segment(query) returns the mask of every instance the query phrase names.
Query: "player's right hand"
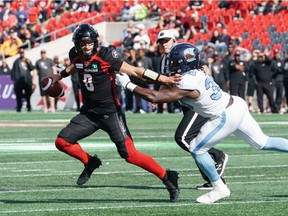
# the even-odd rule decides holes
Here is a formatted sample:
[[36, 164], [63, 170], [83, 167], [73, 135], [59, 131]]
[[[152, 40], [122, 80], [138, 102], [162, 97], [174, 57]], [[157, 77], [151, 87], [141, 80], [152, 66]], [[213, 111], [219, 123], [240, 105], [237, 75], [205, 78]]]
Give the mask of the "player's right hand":
[[61, 75], [59, 74], [53, 74], [49, 76], [53, 79], [53, 83], [54, 83], [62, 79]]

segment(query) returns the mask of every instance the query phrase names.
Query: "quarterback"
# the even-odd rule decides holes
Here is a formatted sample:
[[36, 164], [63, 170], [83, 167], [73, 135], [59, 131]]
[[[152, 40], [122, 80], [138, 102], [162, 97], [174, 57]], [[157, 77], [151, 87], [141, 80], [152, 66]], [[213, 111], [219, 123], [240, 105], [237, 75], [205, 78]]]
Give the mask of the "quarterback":
[[179, 194], [177, 179], [178, 181], [178, 172], [171, 170], [166, 170], [161, 166], [151, 157], [138, 151], [134, 146], [134, 142], [127, 126], [125, 116], [121, 109], [121, 106], [117, 96], [115, 81], [115, 74], [117, 70], [134, 76], [140, 78], [148, 79], [168, 84], [174, 83], [173, 79], [159, 74], [155, 72], [132, 66], [121, 60], [114, 48], [104, 47], [98, 46], [98, 33], [90, 24], [81, 24], [74, 30], [73, 37], [74, 47], [72, 47], [69, 53], [69, 57], [72, 64], [57, 75], [53, 75], [53, 83], [61, 79], [68, 76], [72, 73], [77, 73], [81, 84], [81, 89], [84, 102], [79, 114], [72, 118], [69, 124], [61, 130], [56, 139], [55, 144], [59, 150], [81, 161], [84, 165], [84, 169], [77, 181], [78, 186], [86, 183], [89, 179], [94, 170], [102, 164], [100, 159], [96, 155], [94, 156], [83, 150], [78, 142], [82, 139], [91, 135], [95, 132], [101, 129], [107, 133], [113, 143], [115, 143], [119, 155], [129, 163], [136, 165], [144, 169], [158, 177], [166, 187], [169, 193], [171, 202], [176, 202]]

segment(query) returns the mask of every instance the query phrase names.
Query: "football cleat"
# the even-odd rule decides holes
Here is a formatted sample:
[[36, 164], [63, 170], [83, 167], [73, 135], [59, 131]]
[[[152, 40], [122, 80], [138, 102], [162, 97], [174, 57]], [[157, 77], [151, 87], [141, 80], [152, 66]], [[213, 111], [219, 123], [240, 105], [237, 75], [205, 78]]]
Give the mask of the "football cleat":
[[221, 187], [214, 187], [214, 189], [208, 193], [205, 194], [197, 198], [196, 201], [199, 203], [206, 204], [210, 204], [225, 198], [228, 198], [230, 195], [230, 191], [226, 185], [225, 185]]
[[162, 182], [164, 183], [166, 187], [169, 192], [170, 196], [170, 202], [176, 202], [178, 198], [180, 192], [178, 186], [178, 174], [180, 174], [176, 171], [167, 170], [166, 172], [168, 181]]
[[89, 179], [91, 175], [96, 168], [99, 168], [100, 164], [101, 166], [102, 164], [101, 160], [96, 156], [98, 155], [93, 155], [95, 156], [90, 157], [89, 162], [84, 165], [84, 169], [82, 173], [80, 175], [77, 181], [77, 185], [82, 185], [86, 183]]
[[223, 174], [227, 163], [229, 158], [227, 154], [224, 154], [224, 158], [222, 158], [220, 162], [215, 163], [215, 166], [217, 171], [220, 177], [221, 175], [222, 177], [222, 173]]

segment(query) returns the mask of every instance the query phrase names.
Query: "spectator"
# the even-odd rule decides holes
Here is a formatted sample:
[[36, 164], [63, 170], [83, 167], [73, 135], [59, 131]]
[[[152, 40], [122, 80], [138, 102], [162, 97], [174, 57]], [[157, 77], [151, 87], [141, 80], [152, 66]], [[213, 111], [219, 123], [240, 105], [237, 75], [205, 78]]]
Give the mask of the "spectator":
[[266, 8], [267, 1], [265, 0], [263, 0], [255, 6], [254, 13], [257, 15], [262, 14], [266, 14], [267, 12], [267, 6]]
[[51, 18], [52, 12], [52, 7], [53, 1], [51, 0], [38, 0], [36, 3], [36, 5], [38, 9], [38, 20], [42, 23], [46, 21], [50, 16]]
[[56, 17], [58, 15], [62, 14], [64, 12], [65, 6], [65, 0], [55, 0], [53, 1], [52, 10], [52, 17]]
[[215, 50], [219, 52], [225, 52], [223, 51], [227, 50], [227, 46], [225, 42], [224, 42], [221, 34], [220, 34], [218, 29], [215, 29], [213, 32], [212, 36], [210, 40], [210, 42], [208, 42], [208, 45], [214, 47]]
[[6, 40], [4, 42], [0, 47], [0, 53], [2, 52], [6, 59], [7, 58], [16, 55], [18, 52], [18, 47], [22, 45], [22, 41], [21, 40], [18, 36], [16, 31], [14, 30], [16, 29], [10, 29], [9, 34], [9, 38]]
[[124, 3], [124, 4], [121, 10], [120, 15], [117, 20], [124, 21], [128, 21], [133, 20], [134, 14], [132, 14], [130, 10], [131, 8], [131, 6], [129, 4], [129, 0], [125, 0]]
[[240, 51], [236, 51], [234, 55], [234, 59], [229, 63], [229, 79], [228, 83], [229, 83], [230, 94], [233, 95], [238, 96], [244, 99], [245, 101], [245, 97], [246, 79], [246, 74], [244, 70], [244, 62], [240, 60]]
[[220, 42], [224, 42], [226, 45], [226, 50], [224, 47], [225, 52], [226, 51], [228, 46], [233, 43], [232, 42], [231, 39], [232, 41], [232, 39], [228, 32], [227, 28], [226, 27], [222, 27], [221, 36]]
[[87, 1], [89, 6], [89, 12], [98, 11], [96, 12], [101, 12], [101, 11], [103, 7], [103, 0], [89, 0], [91, 1]]
[[6, 59], [4, 58], [1, 60], [2, 64], [0, 67], [0, 75], [10, 75], [11, 74], [11, 70], [8, 64], [7, 63]]
[[[287, 49], [284, 56], [284, 61], [283, 65], [284, 63], [283, 69], [284, 67], [284, 79], [283, 83], [284, 81], [285, 94], [286, 104], [286, 108], [287, 108], [288, 106], [288, 49]], [[287, 113], [287, 109], [286, 110], [286, 114]]]
[[135, 15], [137, 11], [142, 9], [141, 3], [140, 5], [138, 2], [138, 0], [133, 0], [133, 6], [130, 7], [130, 16], [132, 16], [134, 21], [135, 18]]
[[140, 8], [135, 11], [134, 18], [135, 21], [140, 21], [147, 18], [148, 14], [148, 9], [144, 3], [140, 4], [141, 8]]
[[[58, 56], [54, 56], [53, 61], [55, 65], [57, 73], [59, 74], [64, 68], [65, 70], [65, 66], [59, 61], [59, 57]], [[57, 110], [57, 108], [58, 98], [53, 99], [55, 100], [55, 110]]]
[[252, 105], [256, 87], [255, 84], [255, 79], [253, 71], [253, 67], [255, 63], [258, 59], [258, 54], [259, 56], [260, 51], [255, 49], [255, 50], [252, 51], [252, 55], [247, 54], [245, 55], [249, 55], [244, 59], [245, 65], [245, 71], [247, 75], [247, 79], [248, 83], [247, 88], [247, 98], [248, 108], [250, 112], [253, 112], [254, 110], [253, 105]]
[[213, 55], [213, 59], [214, 59], [211, 66], [211, 70], [212, 76], [214, 80], [219, 86], [223, 91], [228, 92], [227, 81], [226, 73], [223, 70], [223, 66], [220, 56], [219, 58], [219, 54], [216, 50]]
[[259, 110], [259, 114], [264, 112], [263, 99], [263, 95], [264, 93], [267, 97], [272, 113], [277, 113], [277, 112], [273, 98], [272, 76], [273, 75], [271, 69], [271, 60], [268, 56], [268, 53], [264, 54], [265, 53], [259, 53], [258, 60], [254, 65], [253, 68], [253, 72], [255, 77], [255, 81], [257, 94], [257, 101]]
[[149, 1], [147, 7], [149, 11], [148, 13], [148, 17], [150, 18], [159, 17], [159, 16], [162, 11], [162, 10], [155, 2], [151, 1]]
[[133, 42], [133, 47], [136, 51], [137, 50], [141, 48], [144, 49], [148, 49], [150, 45], [150, 38], [146, 31], [145, 27], [143, 23], [141, 23], [136, 26], [136, 27], [138, 30], [138, 34], [134, 37]]
[[188, 14], [183, 8], [182, 10], [180, 10], [179, 18], [178, 16], [177, 19], [180, 20], [181, 24], [183, 27], [185, 31], [185, 34], [190, 28], [191, 17]]
[[135, 36], [132, 34], [132, 30], [131, 28], [127, 28], [127, 34], [123, 39], [122, 44], [124, 48], [125, 49], [134, 47], [133, 46], [133, 40]]
[[19, 7], [15, 14], [17, 18], [18, 21], [17, 26], [19, 28], [20, 28], [25, 25], [29, 17], [27, 10], [26, 11], [22, 2], [21, 4], [20, 2]]
[[[38, 73], [39, 79], [39, 87], [40, 85], [40, 81], [45, 77], [53, 74], [57, 74], [57, 71], [54, 63], [53, 60], [47, 57], [46, 50], [42, 49], [41, 52], [41, 56], [39, 60], [37, 60], [35, 66]], [[49, 96], [40, 88], [40, 94], [42, 98], [43, 102], [43, 110], [46, 114], [48, 112], [48, 108], [50, 108], [50, 110], [53, 114], [55, 111], [55, 100], [54, 98]]]
[[13, 12], [13, 11], [11, 7], [11, 3], [10, 1], [6, 1], [5, 4], [4, 8], [0, 11], [0, 20], [5, 21], [7, 20], [10, 12], [14, 13]]
[[205, 7], [204, 6], [203, 0], [190, 0], [187, 7], [186, 6], [186, 11], [195, 10], [193, 11], [198, 10], [200, 10]]
[[22, 43], [21, 48], [28, 49], [30, 49], [36, 47], [37, 43], [36, 39], [32, 34], [32, 33], [30, 29], [25, 29], [24, 33], [24, 37], [23, 44]]
[[281, 111], [281, 106], [283, 98], [284, 88], [284, 82], [283, 84], [284, 78], [284, 63], [282, 59], [281, 58], [281, 53], [279, 49], [275, 49], [274, 52], [274, 58], [272, 59], [271, 66], [271, 70], [273, 74], [272, 76], [273, 80], [274, 93], [275, 97], [275, 104], [276, 110], [279, 114], [279, 111], [282, 115], [284, 111], [282, 109]]
[[272, 0], [268, 2], [269, 3], [265, 5], [265, 8], [263, 12], [264, 15], [269, 13], [278, 14], [281, 10], [286, 9], [288, 8], [283, 5], [281, 5], [281, 2], [283, 1], [279, 0]]
[[[138, 57], [135, 63], [136, 67], [145, 68], [147, 68], [154, 71], [151, 58], [146, 56], [146, 52], [145, 49], [140, 48], [139, 50], [138, 48]], [[150, 103], [147, 103], [147, 105], [145, 109], [143, 109], [142, 104], [142, 100], [140, 96], [135, 95], [136, 103], [136, 108], [135, 113], [141, 113], [150, 112]], [[139, 86], [143, 87], [144, 88], [149, 88], [149, 84], [146, 83], [138, 79], [134, 78], [133, 77], [133, 82]]]
[[127, 23], [127, 27], [123, 30], [123, 33], [122, 38], [125, 38], [126, 37], [128, 33], [128, 29], [131, 30], [132, 35], [135, 36], [138, 34], [138, 30], [136, 29], [134, 25], [134, 21], [133, 20], [129, 20]]
[[17, 112], [21, 112], [22, 106], [22, 99], [25, 98], [27, 111], [30, 112], [32, 109], [30, 100], [33, 90], [36, 86], [34, 82], [35, 78], [34, 66], [32, 64], [30, 60], [25, 57], [25, 53], [24, 49], [20, 49], [19, 51], [20, 57], [16, 59], [14, 63], [13, 62], [13, 67], [11, 71], [11, 79], [14, 83], [14, 90], [16, 97], [17, 106], [16, 110]]
[[59, 74], [65, 67], [60, 61], [59, 58], [59, 56], [54, 56], [53, 61], [55, 65], [57, 73]]
[[[78, 73], [73, 73], [75, 74], [71, 74], [71, 78], [72, 86], [74, 97], [76, 104], [76, 111], [78, 112], [80, 111], [81, 103], [80, 99], [81, 91], [81, 85], [78, 75]], [[64, 68], [67, 68], [71, 63], [70, 64], [70, 60], [69, 58], [65, 58], [64, 61]]]
[[232, 8], [237, 11], [237, 10], [241, 9], [241, 3], [242, 5], [241, 1], [237, 0], [226, 0], [222, 1], [219, 1], [219, 7], [221, 8], [225, 8], [227, 9]]
[[[136, 66], [135, 61], [136, 63], [136, 54], [135, 50], [130, 47], [131, 48], [126, 48], [123, 53], [123, 60], [129, 64], [135, 66]], [[132, 112], [133, 110], [133, 93], [130, 91], [126, 89], [125, 90], [125, 111], [128, 112]]]
[[9, 11], [7, 19], [2, 22], [2, 26], [5, 27], [7, 27], [9, 29], [15, 28], [16, 30], [17, 26], [18, 20], [13, 11]]

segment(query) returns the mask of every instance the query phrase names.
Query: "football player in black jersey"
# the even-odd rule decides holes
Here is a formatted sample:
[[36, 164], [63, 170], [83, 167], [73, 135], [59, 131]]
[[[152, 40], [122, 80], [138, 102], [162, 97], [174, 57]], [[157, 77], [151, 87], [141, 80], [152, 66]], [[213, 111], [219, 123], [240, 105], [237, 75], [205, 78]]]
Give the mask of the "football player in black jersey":
[[117, 96], [115, 81], [115, 71], [119, 71], [136, 77], [143, 80], [151, 80], [158, 81], [165, 84], [174, 84], [178, 81], [159, 74], [153, 71], [132, 66], [121, 60], [114, 48], [98, 47], [98, 33], [90, 24], [81, 24], [75, 30], [73, 34], [73, 41], [75, 46], [70, 50], [69, 55], [71, 65], [58, 74], [52, 76], [54, 82], [68, 76], [72, 73], [78, 73], [79, 79], [81, 83], [81, 89], [83, 97], [83, 105], [80, 110], [80, 113], [74, 117], [66, 127], [61, 130], [55, 142], [56, 147], [61, 151], [81, 161], [84, 165], [84, 169], [77, 181], [77, 185], [83, 185], [88, 181], [93, 171], [101, 165], [101, 161], [96, 155], [92, 156], [82, 149], [78, 141], [86, 137], [91, 135], [98, 130], [101, 129], [108, 133], [111, 139], [115, 144], [120, 155], [124, 159], [129, 163], [136, 165], [152, 173], [161, 179], [169, 192], [171, 202], [176, 202], [179, 194], [177, 181], [178, 175], [177, 171], [166, 170], [161, 166], [151, 157], [136, 150], [132, 137], [126, 124], [125, 116], [121, 110], [121, 106]]

